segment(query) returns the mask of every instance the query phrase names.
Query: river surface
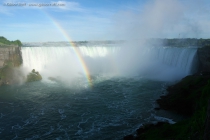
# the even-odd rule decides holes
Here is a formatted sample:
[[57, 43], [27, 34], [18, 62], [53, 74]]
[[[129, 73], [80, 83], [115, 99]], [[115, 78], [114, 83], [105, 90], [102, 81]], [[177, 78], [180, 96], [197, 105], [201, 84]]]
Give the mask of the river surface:
[[135, 130], [140, 127], [143, 123], [154, 123], [158, 121], [164, 121], [173, 123], [183, 118], [172, 113], [161, 110], [157, 111], [153, 110], [156, 106], [155, 100], [159, 98], [161, 95], [166, 94], [166, 87], [186, 76], [195, 72], [197, 57], [196, 48], [186, 48], [164, 47], [158, 46], [154, 47], [140, 46], [132, 46], [132, 44], [97, 44], [91, 43], [71, 45], [73, 44], [58, 42], [51, 43], [26, 43], [22, 49], [23, 62], [22, 69], [27, 73], [34, 69], [42, 75], [43, 79], [42, 81], [33, 82], [15, 86], [4, 86], [0, 87], [0, 139], [27, 140], [45, 140], [49, 139], [62, 140], [99, 140], [122, 139], [124, 135], [135, 134]]
[[94, 81], [94, 87], [90, 88], [87, 83], [83, 82], [82, 79], [78, 80], [75, 84], [67, 85], [57, 81], [45, 81], [33, 82], [18, 86], [6, 86], [0, 87], [0, 139], [15, 139], [20, 140], [24, 139], [28, 140], [43, 139], [89, 139], [87, 140], [100, 139], [104, 140], [113, 139], [121, 139], [126, 135], [134, 132], [143, 123], [150, 122], [165, 121], [174, 122], [170, 119], [179, 119], [172, 114], [162, 111], [156, 112], [154, 109], [156, 99], [165, 92], [166, 83], [164, 82], [153, 81], [141, 78], [115, 78], [95, 77]]

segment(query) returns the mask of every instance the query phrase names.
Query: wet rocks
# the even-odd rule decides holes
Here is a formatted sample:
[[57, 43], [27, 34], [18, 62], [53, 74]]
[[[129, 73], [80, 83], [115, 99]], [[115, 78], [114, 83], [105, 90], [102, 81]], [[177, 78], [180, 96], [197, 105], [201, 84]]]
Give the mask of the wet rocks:
[[42, 80], [42, 76], [38, 73], [40, 72], [35, 71], [35, 69], [33, 69], [27, 76], [27, 82], [39, 81]]

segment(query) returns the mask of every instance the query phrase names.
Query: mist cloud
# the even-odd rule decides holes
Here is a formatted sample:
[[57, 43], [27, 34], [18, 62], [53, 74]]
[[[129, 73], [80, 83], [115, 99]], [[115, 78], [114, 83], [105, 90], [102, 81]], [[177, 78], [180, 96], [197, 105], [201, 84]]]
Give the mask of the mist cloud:
[[116, 14], [113, 19], [114, 20], [113, 33], [116, 39], [117, 38], [130, 40], [129, 39], [155, 38], [178, 38], [179, 36], [185, 38], [207, 38], [210, 34], [209, 35], [210, 28], [206, 25], [210, 24], [210, 19], [208, 15], [210, 11], [207, 7], [205, 1], [195, 1], [165, 0], [152, 0], [148, 2], [143, 6], [139, 8], [139, 11], [123, 11]]

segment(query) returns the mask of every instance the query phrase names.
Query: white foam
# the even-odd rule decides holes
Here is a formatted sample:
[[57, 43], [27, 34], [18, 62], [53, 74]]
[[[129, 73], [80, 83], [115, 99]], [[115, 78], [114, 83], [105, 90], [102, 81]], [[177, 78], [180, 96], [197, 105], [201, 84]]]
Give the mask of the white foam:
[[[52, 47], [23, 47], [22, 50], [23, 63], [23, 67], [29, 70], [35, 69], [39, 71], [43, 77], [46, 83], [51, 81], [47, 80], [50, 76], [54, 78], [58, 77], [59, 81], [63, 81], [71, 84], [78, 77], [85, 77], [86, 75], [83, 64], [80, 59], [84, 62], [91, 75], [95, 75], [99, 74], [113, 77], [114, 76], [133, 76], [140, 75], [144, 77], [148, 77], [152, 79], [167, 81], [171, 81], [179, 79], [194, 72], [192, 66], [193, 68], [194, 59], [196, 56], [196, 48], [177, 48], [173, 47], [169, 48], [159, 47], [134, 47], [130, 46], [122, 47], [95, 46], [97, 45], [90, 46], [78, 46], [77, 51], [80, 55], [76, 54], [73, 47], [54, 47], [51, 43]], [[88, 86], [88, 81], [83, 85], [86, 89]], [[79, 60], [78, 57], [81, 57]]]
[[44, 134], [43, 135], [43, 136], [50, 135], [54, 130], [55, 129], [51, 126], [50, 125], [50, 130]]
[[18, 124], [17, 124], [13, 126], [12, 127], [12, 131], [13, 129], [16, 130], [20, 130], [24, 128]]
[[171, 123], [169, 124], [175, 124], [177, 122], [175, 122], [171, 119], [159, 116], [154, 116], [154, 118], [158, 121]]
[[65, 112], [64, 109], [58, 109], [59, 114], [63, 114]]
[[17, 133], [14, 138], [11, 139], [14, 140], [18, 138]]

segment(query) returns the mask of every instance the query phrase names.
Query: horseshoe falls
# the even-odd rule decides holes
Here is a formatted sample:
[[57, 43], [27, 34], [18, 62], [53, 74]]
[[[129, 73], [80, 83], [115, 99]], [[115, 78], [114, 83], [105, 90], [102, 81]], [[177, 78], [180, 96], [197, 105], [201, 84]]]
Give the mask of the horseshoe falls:
[[[140, 76], [152, 79], [163, 81], [171, 81], [179, 79], [187, 75], [194, 73], [196, 70], [194, 65], [196, 64], [196, 48], [154, 47], [133, 47], [135, 48], [129, 47], [121, 46], [117, 44], [108, 44], [93, 45], [91, 44], [79, 45], [76, 47], [72, 47], [67, 44], [61, 44], [58, 48], [56, 45], [49, 46], [27, 47], [22, 47], [23, 65], [24, 67], [30, 70], [33, 68], [39, 71], [45, 78], [50, 77], [59, 77], [60, 80], [64, 78], [67, 80], [69, 79], [78, 78], [78, 76], [84, 74], [85, 77], [84, 69], [87, 67], [89, 73], [94, 76], [104, 75], [121, 76], [127, 77], [128, 76]], [[83, 65], [83, 60], [85, 64]]]
[[[28, 72], [35, 68], [43, 77], [42, 81], [27, 83], [23, 85], [10, 87], [6, 86], [0, 87], [0, 91], [4, 91], [0, 103], [0, 137], [7, 139], [25, 139], [29, 140], [36, 139], [85, 139], [90, 140], [99, 139], [103, 140], [112, 139], [121, 139], [126, 135], [133, 133], [142, 123], [162, 121], [166, 121], [173, 123], [183, 118], [182, 117], [163, 110], [157, 111], [153, 109], [156, 105], [155, 101], [160, 96], [166, 93], [167, 86], [186, 76], [196, 72], [197, 62], [197, 48], [183, 48], [156, 46], [135, 46], [113, 43], [114, 44], [98, 43], [79, 43], [73, 47], [64, 42], [56, 42], [52, 43], [26, 43], [22, 48], [23, 68]], [[89, 74], [92, 82], [92, 87], [89, 86], [89, 82], [87, 73]]]

